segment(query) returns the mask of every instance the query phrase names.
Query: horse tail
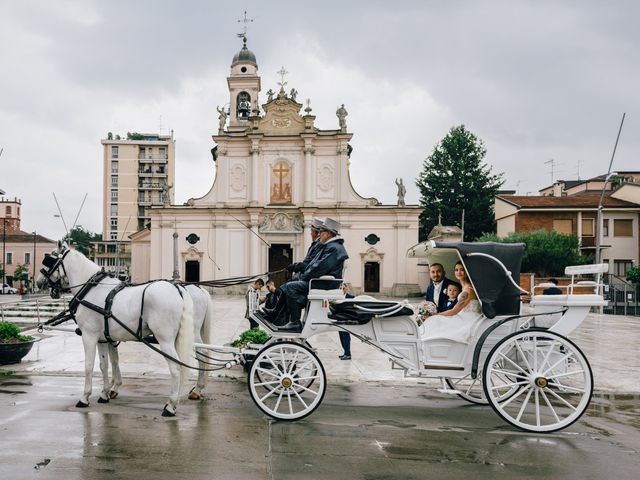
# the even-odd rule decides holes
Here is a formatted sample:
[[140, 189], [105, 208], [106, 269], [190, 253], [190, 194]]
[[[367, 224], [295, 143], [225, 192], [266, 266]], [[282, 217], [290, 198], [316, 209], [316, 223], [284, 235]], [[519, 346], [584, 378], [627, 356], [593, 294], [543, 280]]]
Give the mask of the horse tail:
[[[189, 293], [184, 288], [180, 287], [183, 300], [183, 306], [180, 324], [175, 345], [179, 360], [188, 365], [192, 365], [194, 354], [194, 321], [193, 316], [194, 312], [192, 299]], [[182, 390], [189, 375], [189, 368], [181, 365], [180, 388]]]
[[201, 329], [201, 334], [204, 344], [211, 344], [211, 334], [213, 318], [213, 299], [211, 295], [205, 288], [201, 289], [206, 293], [207, 297], [207, 307], [203, 323]]

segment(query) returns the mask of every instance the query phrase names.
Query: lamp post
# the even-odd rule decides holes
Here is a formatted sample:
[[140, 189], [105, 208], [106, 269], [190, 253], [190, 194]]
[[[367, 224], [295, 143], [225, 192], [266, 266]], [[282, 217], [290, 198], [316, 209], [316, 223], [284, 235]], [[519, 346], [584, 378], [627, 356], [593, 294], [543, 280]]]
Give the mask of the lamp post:
[[35, 293], [35, 285], [36, 277], [35, 279], [36, 265], [36, 241], [37, 237], [36, 235], [36, 231], [34, 231], [33, 234], [33, 251], [32, 264], [33, 270], [32, 279], [31, 290], [32, 288], [32, 293]]

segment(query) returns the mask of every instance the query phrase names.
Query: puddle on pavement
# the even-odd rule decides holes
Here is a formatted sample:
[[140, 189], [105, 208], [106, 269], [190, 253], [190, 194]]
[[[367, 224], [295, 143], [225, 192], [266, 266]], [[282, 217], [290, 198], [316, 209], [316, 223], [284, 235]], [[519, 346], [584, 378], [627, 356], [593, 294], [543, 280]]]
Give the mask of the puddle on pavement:
[[21, 387], [23, 388], [32, 386], [32, 381], [27, 377], [17, 376], [0, 377], [0, 394], [25, 394], [28, 392], [19, 388], [11, 388], [14, 387]]
[[596, 393], [592, 398], [586, 413], [586, 417], [604, 418], [608, 420], [625, 424], [640, 429], [640, 394]]

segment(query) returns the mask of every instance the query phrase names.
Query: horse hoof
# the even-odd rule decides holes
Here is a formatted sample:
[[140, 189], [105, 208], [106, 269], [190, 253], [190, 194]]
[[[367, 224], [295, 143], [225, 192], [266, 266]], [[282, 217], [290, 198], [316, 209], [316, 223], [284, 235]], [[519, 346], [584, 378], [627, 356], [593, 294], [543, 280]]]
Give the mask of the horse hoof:
[[76, 405], [74, 406], [77, 408], [87, 408], [89, 405], [89, 403], [81, 402], [83, 401], [78, 401]]
[[113, 390], [109, 392], [109, 397], [112, 399], [114, 399], [118, 397], [118, 392]]
[[203, 399], [203, 395], [201, 393], [193, 391], [191, 391], [188, 396], [188, 399], [191, 400], [199, 400]]
[[164, 417], [174, 417], [175, 415], [175, 413], [173, 413], [167, 409], [167, 407], [166, 406], [163, 410], [161, 415]]
[[102, 404], [107, 403], [109, 403], [109, 398], [103, 399], [105, 398], [99, 397], [97, 401], [97, 402]]

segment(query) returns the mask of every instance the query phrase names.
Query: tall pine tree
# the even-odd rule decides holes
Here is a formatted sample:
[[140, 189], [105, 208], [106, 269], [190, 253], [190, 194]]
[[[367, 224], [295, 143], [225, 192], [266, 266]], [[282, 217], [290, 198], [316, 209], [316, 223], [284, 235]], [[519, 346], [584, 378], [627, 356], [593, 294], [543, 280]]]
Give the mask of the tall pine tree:
[[491, 168], [482, 162], [487, 152], [482, 141], [461, 125], [452, 128], [423, 163], [423, 169], [416, 182], [421, 193], [420, 204], [424, 209], [421, 218], [420, 239], [424, 240], [433, 227], [437, 225], [441, 214], [442, 225], [460, 225], [464, 209], [464, 241], [471, 241], [494, 229], [494, 219], [493, 210], [494, 198], [504, 181], [501, 174], [491, 175]]

